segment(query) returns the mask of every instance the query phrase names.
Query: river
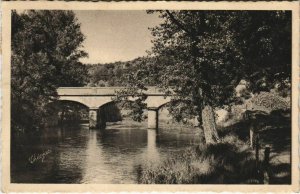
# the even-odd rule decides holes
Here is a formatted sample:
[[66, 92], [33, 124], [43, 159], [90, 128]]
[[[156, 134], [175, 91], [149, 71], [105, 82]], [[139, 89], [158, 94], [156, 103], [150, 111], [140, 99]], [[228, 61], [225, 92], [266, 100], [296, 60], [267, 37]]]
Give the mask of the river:
[[147, 129], [146, 123], [135, 125], [130, 125], [126, 122], [119, 123], [109, 123], [106, 129], [102, 131], [96, 130], [89, 130], [87, 125], [82, 125], [75, 127], [61, 128], [63, 127], [47, 128], [37, 135], [17, 135], [13, 137], [11, 152], [11, 183], [97, 183], [120, 184], [137, 183], [139, 174], [144, 165], [156, 165], [165, 159], [176, 153], [185, 149], [189, 146], [198, 144], [200, 140], [196, 129], [191, 127], [187, 133], [180, 130], [171, 130], [167, 126], [162, 127], [158, 130]]

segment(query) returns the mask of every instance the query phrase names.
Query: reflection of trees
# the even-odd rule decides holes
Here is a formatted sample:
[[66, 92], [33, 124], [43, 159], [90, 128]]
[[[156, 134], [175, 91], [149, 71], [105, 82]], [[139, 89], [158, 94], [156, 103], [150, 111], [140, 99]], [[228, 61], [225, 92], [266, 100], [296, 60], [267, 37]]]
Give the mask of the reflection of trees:
[[[87, 137], [83, 131], [88, 129], [76, 130], [73, 128], [47, 128], [39, 133], [31, 134], [19, 134], [19, 136], [15, 137], [13, 141], [15, 146], [11, 148], [11, 167], [12, 165], [11, 174], [12, 182], [19, 183], [79, 183], [82, 178], [82, 173], [85, 162], [85, 158], [80, 156], [82, 156], [86, 148]], [[29, 163], [28, 158], [34, 154], [40, 154], [48, 150], [52, 151], [45, 158], [43, 162], [37, 161], [33, 164]]]
[[89, 139], [87, 144], [86, 157], [86, 163], [83, 175], [82, 183], [123, 183], [124, 179], [127, 183], [132, 182], [136, 179], [135, 170], [136, 163], [140, 162], [139, 158], [141, 150], [140, 148], [144, 146], [147, 140], [145, 130], [138, 130], [123, 129], [119, 131], [111, 129], [103, 131], [89, 130]]

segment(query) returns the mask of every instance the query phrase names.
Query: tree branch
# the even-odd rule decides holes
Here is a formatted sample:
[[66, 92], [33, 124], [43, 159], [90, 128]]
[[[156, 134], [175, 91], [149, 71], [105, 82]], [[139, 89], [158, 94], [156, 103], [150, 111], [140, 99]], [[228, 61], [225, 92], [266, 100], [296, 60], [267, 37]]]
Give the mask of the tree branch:
[[197, 37], [193, 32], [194, 31], [190, 31], [186, 28], [185, 27], [182, 23], [181, 25], [181, 22], [175, 18], [173, 14], [168, 10], [166, 10], [166, 12], [172, 22], [176, 25], [182, 30], [192, 39], [197, 42], [201, 42], [200, 41]]

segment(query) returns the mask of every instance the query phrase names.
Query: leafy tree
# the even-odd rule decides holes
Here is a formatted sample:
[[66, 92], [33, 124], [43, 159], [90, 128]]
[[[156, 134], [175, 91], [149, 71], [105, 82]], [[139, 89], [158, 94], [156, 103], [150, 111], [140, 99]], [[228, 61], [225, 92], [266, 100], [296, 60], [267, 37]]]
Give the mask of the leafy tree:
[[[163, 89], [167, 95], [175, 92], [169, 107], [170, 111], [178, 121], [187, 116], [198, 116], [204, 131], [206, 143], [217, 143], [219, 139], [216, 129], [214, 114], [214, 108], [232, 104], [237, 101], [235, 89], [242, 79], [249, 82], [249, 91], [256, 92], [272, 88], [272, 83], [277, 77], [280, 84], [290, 77], [290, 33], [290, 16], [289, 12], [245, 11], [180, 11], [163, 10], [157, 11], [163, 22], [150, 30], [154, 38], [152, 50], [149, 55], [153, 59], [153, 63], [141, 62], [138, 71], [129, 73], [127, 77], [129, 90], [120, 92], [121, 97], [125, 93], [138, 97], [139, 101], [143, 100], [143, 93], [150, 80], [155, 82], [157, 86]], [[257, 84], [259, 80], [267, 80], [268, 84]]]
[[291, 21], [291, 11], [244, 11], [242, 12], [238, 12], [232, 27], [236, 32], [236, 36], [243, 55], [243, 62], [245, 65], [245, 74], [244, 79], [249, 83], [248, 87], [253, 93], [257, 93], [261, 91], [270, 91], [270, 89], [275, 88], [280, 92], [283, 97], [289, 95], [291, 79]]
[[235, 87], [239, 80], [237, 76], [242, 65], [240, 61], [241, 56], [239, 50], [236, 49], [234, 35], [232, 31], [228, 30], [231, 23], [231, 12], [199, 11], [158, 11], [164, 22], [151, 30], [154, 38], [153, 43], [154, 45], [150, 56], [155, 58], [155, 62], [148, 65], [139, 71], [136, 75], [131, 75], [137, 80], [136, 85], [139, 84], [144, 77], [151, 77], [151, 80], [155, 80], [159, 87], [166, 91], [166, 94], [175, 93], [169, 107], [169, 111], [173, 114], [178, 121], [183, 119], [188, 116], [198, 116], [203, 125], [206, 142], [211, 143], [217, 142], [219, 139], [216, 129], [213, 107], [221, 106], [232, 101]]
[[85, 82], [87, 71], [84, 65], [79, 62], [79, 58], [83, 57], [87, 55], [81, 48], [84, 37], [80, 30], [80, 25], [72, 11], [36, 11], [31, 10], [19, 13], [12, 11], [12, 46], [11, 69], [11, 90], [12, 110], [11, 112], [13, 129], [30, 129], [38, 127], [43, 123], [43, 119], [49, 112], [45, 105], [56, 100], [56, 89], [61, 86], [83, 86]]

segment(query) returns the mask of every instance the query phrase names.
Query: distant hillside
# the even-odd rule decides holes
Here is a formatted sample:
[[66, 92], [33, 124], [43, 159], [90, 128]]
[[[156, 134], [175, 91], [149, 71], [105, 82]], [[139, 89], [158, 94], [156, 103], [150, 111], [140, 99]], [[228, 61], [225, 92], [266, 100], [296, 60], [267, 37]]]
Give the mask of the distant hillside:
[[93, 87], [98, 87], [119, 86], [124, 86], [126, 83], [124, 77], [125, 76], [127, 72], [134, 72], [138, 70], [141, 66], [141, 63], [146, 61], [149, 62], [153, 60], [144, 57], [140, 57], [133, 60], [125, 62], [119, 62], [100, 64], [86, 64], [88, 68], [89, 77], [89, 81], [87, 85]]

